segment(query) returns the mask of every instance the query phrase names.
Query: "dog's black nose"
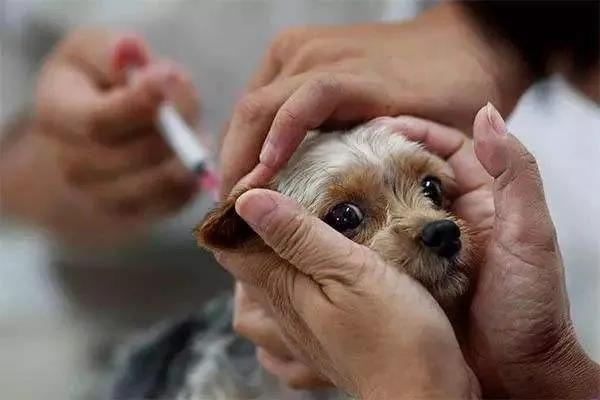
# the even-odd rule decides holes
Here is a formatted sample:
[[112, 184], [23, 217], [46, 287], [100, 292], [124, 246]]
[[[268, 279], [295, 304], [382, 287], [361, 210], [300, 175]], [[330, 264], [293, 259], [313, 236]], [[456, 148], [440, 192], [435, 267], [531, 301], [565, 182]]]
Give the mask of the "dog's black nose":
[[461, 249], [460, 230], [456, 223], [450, 220], [438, 220], [426, 224], [422, 230], [421, 237], [422, 243], [440, 256], [448, 258], [452, 257]]

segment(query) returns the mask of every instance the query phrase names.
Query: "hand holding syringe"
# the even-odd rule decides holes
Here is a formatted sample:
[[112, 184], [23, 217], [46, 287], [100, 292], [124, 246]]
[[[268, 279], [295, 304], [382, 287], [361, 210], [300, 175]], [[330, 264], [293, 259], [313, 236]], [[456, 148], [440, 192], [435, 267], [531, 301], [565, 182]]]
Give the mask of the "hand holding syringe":
[[218, 178], [209, 151], [204, 147], [201, 144], [194, 134], [193, 130], [188, 126], [172, 104], [166, 100], [159, 108], [157, 119], [157, 127], [165, 140], [170, 146], [179, 159], [187, 169], [198, 176], [198, 183], [201, 189], [212, 196], [215, 201], [218, 199]]
[[[181, 162], [188, 170], [198, 177], [197, 181], [198, 185], [202, 191], [210, 195], [216, 201], [218, 198], [218, 177], [215, 170], [215, 166], [209, 150], [198, 140], [194, 131], [185, 121], [171, 102], [167, 99], [159, 106], [156, 118], [156, 126], [165, 141], [170, 147]], [[131, 80], [136, 70], [136, 64], [127, 62], [127, 40], [116, 45], [115, 52], [115, 58], [122, 67], [126, 69], [128, 79]]]

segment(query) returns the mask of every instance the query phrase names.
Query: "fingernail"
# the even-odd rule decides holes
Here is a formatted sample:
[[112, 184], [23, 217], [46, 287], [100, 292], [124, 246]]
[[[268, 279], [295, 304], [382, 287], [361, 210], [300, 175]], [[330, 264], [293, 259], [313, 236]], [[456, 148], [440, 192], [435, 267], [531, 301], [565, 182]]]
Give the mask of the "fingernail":
[[259, 157], [260, 163], [261, 163], [269, 167], [274, 168], [276, 165], [277, 158], [275, 146], [271, 142], [268, 138], [264, 144]]
[[498, 111], [491, 102], [488, 102], [486, 106], [487, 118], [490, 125], [495, 133], [500, 136], [504, 136], [507, 134], [507, 130], [506, 125], [504, 120]]
[[264, 220], [266, 216], [272, 212], [277, 206], [274, 200], [265, 192], [258, 190], [251, 190], [244, 193], [237, 199], [235, 206], [236, 212], [251, 226], [256, 230], [261, 230], [264, 226]]

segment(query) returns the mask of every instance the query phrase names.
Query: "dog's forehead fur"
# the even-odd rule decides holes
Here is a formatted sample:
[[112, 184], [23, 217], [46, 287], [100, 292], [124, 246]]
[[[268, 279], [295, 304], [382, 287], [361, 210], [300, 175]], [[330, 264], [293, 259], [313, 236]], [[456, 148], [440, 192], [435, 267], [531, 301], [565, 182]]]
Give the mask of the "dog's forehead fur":
[[[443, 162], [423, 149], [420, 144], [408, 140], [384, 123], [373, 122], [358, 127], [348, 132], [315, 133], [311, 132], [283, 170], [278, 175], [272, 187], [276, 190], [295, 199], [312, 213], [319, 213], [323, 204], [320, 200], [336, 186], [344, 188], [348, 191], [359, 190], [368, 191], [370, 185], [382, 182], [391, 188], [396, 185], [415, 184], [427, 172], [439, 175], [443, 170]], [[401, 191], [407, 195], [410, 191], [404, 186]], [[352, 185], [353, 177], [359, 178], [356, 183]], [[380, 192], [382, 187], [370, 187]]]

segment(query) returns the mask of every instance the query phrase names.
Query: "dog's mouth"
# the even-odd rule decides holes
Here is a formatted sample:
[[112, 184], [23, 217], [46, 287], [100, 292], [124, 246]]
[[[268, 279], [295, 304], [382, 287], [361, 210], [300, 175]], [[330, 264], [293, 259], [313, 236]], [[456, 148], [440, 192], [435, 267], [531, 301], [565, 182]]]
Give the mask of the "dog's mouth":
[[444, 259], [443, 262], [444, 267], [445, 271], [443, 271], [447, 274], [453, 274], [459, 272], [462, 266], [462, 261], [460, 256], [462, 255], [458, 254], [448, 259]]
[[436, 286], [443, 286], [450, 282], [454, 281], [458, 277], [465, 275], [465, 256], [462, 251], [461, 251], [451, 257], [430, 256], [426, 257], [423, 263], [426, 267], [426, 270], [417, 270], [418, 279], [422, 281], [428, 281], [429, 284]]
[[450, 304], [456, 299], [463, 295], [468, 289], [468, 274], [465, 268], [465, 263], [460, 253], [456, 256], [449, 259], [444, 258], [440, 260], [435, 274], [424, 276], [423, 279], [419, 279], [424, 286], [428, 289], [433, 296], [442, 306]]

